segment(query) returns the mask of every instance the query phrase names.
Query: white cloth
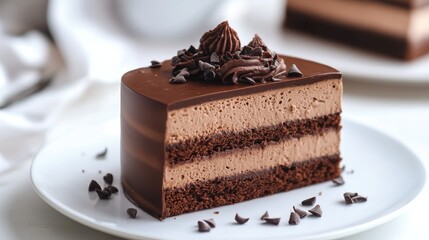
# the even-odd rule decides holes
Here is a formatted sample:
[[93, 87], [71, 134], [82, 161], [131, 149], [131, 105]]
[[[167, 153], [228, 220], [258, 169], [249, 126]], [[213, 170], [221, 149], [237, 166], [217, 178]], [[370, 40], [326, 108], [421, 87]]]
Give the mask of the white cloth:
[[[5, 170], [25, 159], [30, 159], [43, 144], [47, 129], [54, 124], [59, 115], [75, 100], [79, 98], [94, 83], [106, 84], [119, 82], [122, 74], [130, 69], [149, 65], [151, 60], [169, 59], [176, 50], [186, 47], [201, 35], [206, 26], [187, 31], [185, 36], [174, 35], [169, 38], [155, 39], [141, 36], [137, 37], [125, 25], [123, 9], [119, 4], [135, 4], [144, 5], [132, 0], [125, 1], [97, 0], [88, 1], [84, 0], [50, 0], [47, 12], [47, 20], [49, 29], [55, 42], [55, 48], [48, 38], [35, 31], [30, 31], [17, 37], [0, 34], [0, 100], [56, 72], [52, 82], [47, 88], [8, 107], [0, 110], [0, 172]], [[222, 19], [221, 15], [214, 15], [218, 19], [208, 18], [208, 14], [201, 14], [206, 23], [210, 21], [210, 27]], [[189, 0], [179, 6], [183, 8], [195, 7], [197, 0]], [[159, 14], [152, 15], [164, 20], [170, 17], [170, 21], [174, 21], [174, 16], [166, 16]], [[149, 8], [158, 2], [146, 1]], [[207, 3], [206, 11], [214, 12]]]

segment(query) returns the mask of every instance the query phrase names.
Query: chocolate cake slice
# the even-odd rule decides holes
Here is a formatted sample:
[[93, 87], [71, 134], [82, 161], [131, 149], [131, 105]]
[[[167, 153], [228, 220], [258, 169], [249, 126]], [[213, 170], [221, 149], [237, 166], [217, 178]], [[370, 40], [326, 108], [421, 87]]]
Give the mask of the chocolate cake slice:
[[367, 0], [363, 1], [359, 0], [324, 0], [323, 2], [316, 0], [308, 0], [304, 1], [296, 0], [288, 0], [286, 11], [285, 26], [288, 28], [346, 44], [368, 50], [388, 56], [404, 60], [413, 60], [426, 54], [429, 52], [429, 21], [427, 16], [429, 15], [429, 0]]
[[333, 179], [340, 175], [340, 143], [342, 86], [341, 73], [325, 65], [297, 58], [278, 55], [267, 47], [257, 34], [250, 43], [242, 47], [235, 31], [225, 22], [202, 36], [198, 49], [192, 46], [179, 52], [172, 60], [165, 61], [158, 67], [142, 68], [130, 71], [122, 77], [121, 94], [121, 160], [122, 182], [126, 196], [135, 204], [159, 219], [195, 211], [236, 203]]

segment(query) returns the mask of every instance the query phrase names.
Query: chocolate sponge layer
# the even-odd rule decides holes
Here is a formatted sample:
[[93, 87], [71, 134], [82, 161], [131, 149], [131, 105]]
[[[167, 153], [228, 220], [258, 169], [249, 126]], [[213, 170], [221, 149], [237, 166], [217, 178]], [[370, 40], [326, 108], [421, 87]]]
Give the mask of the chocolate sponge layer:
[[314, 135], [330, 129], [335, 129], [339, 130], [341, 128], [340, 124], [341, 120], [340, 113], [336, 113], [315, 118], [292, 121], [286, 122], [279, 125], [246, 130], [242, 132], [236, 132], [219, 134], [185, 141], [174, 144], [171, 144], [166, 147], [166, 157], [169, 164], [174, 165], [179, 163], [188, 162], [205, 157], [209, 157], [217, 152], [222, 152], [235, 149], [241, 149], [257, 145], [262, 146], [271, 141], [277, 142], [281, 140], [286, 140], [292, 138], [298, 138], [307, 135]]
[[163, 218], [178, 215], [189, 212], [232, 204], [285, 191], [294, 189], [329, 180], [340, 176], [340, 172], [339, 163], [341, 159], [339, 155], [326, 156], [286, 166], [279, 166], [262, 171], [254, 172], [206, 181], [201, 181], [190, 184], [182, 188], [165, 189], [165, 209], [162, 216], [157, 216]]

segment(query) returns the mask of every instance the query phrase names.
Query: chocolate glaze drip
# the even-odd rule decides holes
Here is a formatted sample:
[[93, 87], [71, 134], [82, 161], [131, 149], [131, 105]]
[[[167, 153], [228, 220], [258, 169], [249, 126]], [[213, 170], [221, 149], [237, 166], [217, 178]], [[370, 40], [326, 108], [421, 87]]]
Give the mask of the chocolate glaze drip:
[[200, 45], [198, 49], [192, 46], [187, 49], [180, 50], [172, 60], [173, 70], [173, 79], [169, 82], [174, 83], [184, 83], [183, 79], [187, 80], [196, 79], [203, 79], [206, 81], [218, 80], [225, 84], [235, 84], [240, 83], [255, 84], [256, 82], [277, 81], [286, 75], [286, 66], [282, 58], [278, 58], [276, 53], [268, 48], [259, 36], [255, 34], [254, 38], [245, 46], [240, 49], [240, 41], [235, 31], [229, 25], [226, 21], [220, 24], [214, 29], [204, 34], [200, 41]]

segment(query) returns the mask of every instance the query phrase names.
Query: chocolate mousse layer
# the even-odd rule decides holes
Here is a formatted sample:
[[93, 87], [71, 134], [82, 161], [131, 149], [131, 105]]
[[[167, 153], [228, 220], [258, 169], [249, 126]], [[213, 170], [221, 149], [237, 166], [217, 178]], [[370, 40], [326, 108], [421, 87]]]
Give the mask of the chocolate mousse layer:
[[226, 205], [232, 204], [248, 200], [294, 189], [309, 185], [326, 181], [341, 175], [338, 166], [341, 160], [340, 155], [332, 155], [330, 156], [324, 156], [306, 161], [297, 163], [287, 166], [278, 166], [264, 170], [251, 172], [243, 174], [225, 177], [221, 177], [207, 181], [197, 181], [180, 188], [169, 188], [165, 190], [165, 194], [166, 208], [163, 214], [166, 216], [173, 216], [189, 212]]

